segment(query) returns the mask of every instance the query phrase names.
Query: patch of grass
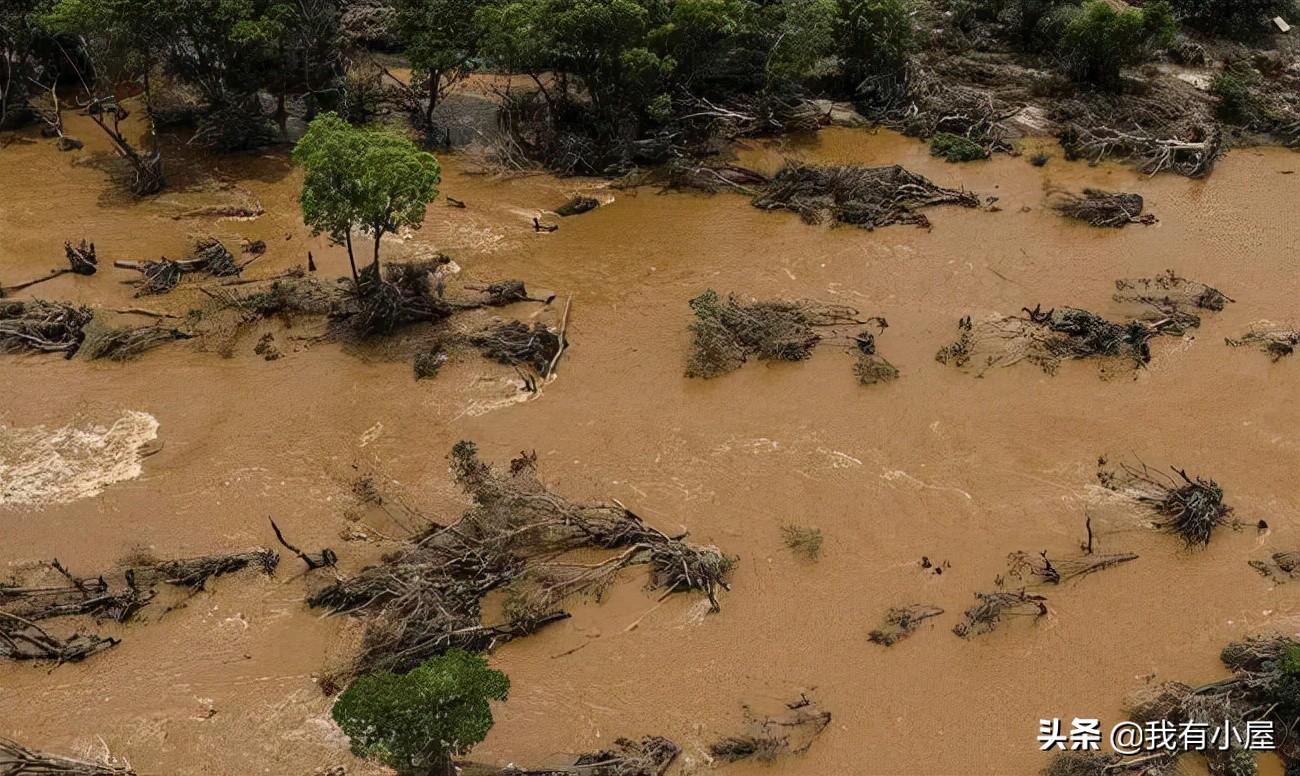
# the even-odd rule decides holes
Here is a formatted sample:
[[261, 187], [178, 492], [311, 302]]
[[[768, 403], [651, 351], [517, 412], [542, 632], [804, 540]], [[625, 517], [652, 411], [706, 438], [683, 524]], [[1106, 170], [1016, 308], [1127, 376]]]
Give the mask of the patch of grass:
[[931, 155], [942, 158], [951, 163], [965, 162], [985, 159], [989, 158], [989, 152], [982, 146], [966, 137], [949, 133], [940, 132], [935, 134], [931, 139], [930, 144]]
[[784, 543], [796, 554], [812, 561], [819, 559], [822, 550], [823, 536], [820, 529], [793, 525], [783, 525], [781, 529]]

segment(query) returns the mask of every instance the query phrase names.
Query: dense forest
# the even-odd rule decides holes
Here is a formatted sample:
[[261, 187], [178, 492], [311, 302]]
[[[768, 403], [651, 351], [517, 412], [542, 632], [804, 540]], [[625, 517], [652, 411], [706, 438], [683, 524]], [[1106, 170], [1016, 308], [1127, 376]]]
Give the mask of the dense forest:
[[[0, 127], [43, 120], [51, 136], [61, 136], [59, 108], [89, 111], [140, 169], [153, 149], [136, 149], [116, 131], [120, 100], [138, 95], [154, 128], [184, 127], [195, 142], [226, 152], [288, 141], [287, 119], [333, 111], [356, 125], [407, 116], [411, 130], [433, 143], [445, 138], [436, 118], [440, 101], [475, 73], [513, 74], [516, 85], [498, 95], [504, 103], [500, 121], [509, 138], [497, 155], [510, 164], [541, 164], [561, 173], [622, 174], [636, 167], [716, 154], [719, 139], [809, 129], [828, 119], [822, 98], [852, 103], [863, 118], [940, 142], [952, 158], [976, 158], [1011, 148], [1016, 116], [1035, 106], [1037, 129], [1057, 134], [1073, 156], [1129, 158], [1149, 167], [1199, 175], [1208, 172], [1225, 139], [1268, 137], [1288, 144], [1300, 142], [1300, 77], [1287, 65], [1289, 41], [1270, 20], [1293, 11], [1291, 0], [1090, 0], [391, 0], [104, 0], [13, 0], [0, 9]], [[162, 187], [162, 177], [143, 170], [136, 189], [143, 194]], [[393, 75], [394, 61], [409, 64], [410, 78]], [[1209, 76], [1178, 78], [1180, 66]]]

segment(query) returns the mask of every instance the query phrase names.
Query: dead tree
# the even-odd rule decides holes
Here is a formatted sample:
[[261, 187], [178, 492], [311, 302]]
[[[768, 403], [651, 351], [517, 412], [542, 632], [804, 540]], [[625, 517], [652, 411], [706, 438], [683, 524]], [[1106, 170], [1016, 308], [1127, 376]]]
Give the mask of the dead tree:
[[106, 754], [101, 759], [93, 760], [61, 756], [31, 749], [7, 738], [0, 737], [0, 776], [135, 776], [135, 772], [128, 763]]

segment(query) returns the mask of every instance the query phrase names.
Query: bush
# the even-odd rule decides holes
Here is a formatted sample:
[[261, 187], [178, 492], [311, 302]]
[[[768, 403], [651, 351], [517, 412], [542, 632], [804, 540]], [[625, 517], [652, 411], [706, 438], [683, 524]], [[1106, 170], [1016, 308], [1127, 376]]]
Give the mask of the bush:
[[1094, 0], [1083, 5], [1077, 16], [1065, 26], [1060, 43], [1063, 69], [1071, 78], [1113, 88], [1119, 85], [1122, 68], [1145, 61], [1155, 49], [1168, 43], [1177, 29], [1169, 4], [1163, 0], [1151, 4], [1140, 10], [1132, 9], [1116, 12], [1105, 0]]
[[1213, 77], [1209, 91], [1220, 100], [1215, 109], [1219, 118], [1229, 123], [1248, 125], [1257, 118], [1261, 108], [1257, 91], [1263, 80], [1252, 70], [1235, 68], [1222, 71]]
[[493, 722], [489, 701], [506, 700], [510, 682], [504, 673], [489, 668], [485, 659], [457, 649], [427, 661], [404, 676], [383, 671], [358, 678], [339, 696], [332, 709], [333, 718], [351, 739], [353, 751], [360, 756], [378, 759], [404, 776], [431, 776], [452, 773], [451, 758], [464, 753], [484, 739]]
[[1284, 16], [1296, 10], [1294, 0], [1172, 0], [1173, 9], [1185, 24], [1208, 33], [1239, 38], [1259, 36], [1269, 31], [1267, 20], [1277, 16]]
[[909, 10], [901, 0], [840, 0], [835, 39], [839, 42], [842, 75], [848, 87], [856, 92], [863, 101], [876, 104], [887, 101], [901, 85], [908, 60], [916, 46]]
[[989, 155], [988, 151], [977, 143], [966, 137], [949, 133], [940, 132], [934, 135], [930, 143], [930, 151], [932, 156], [940, 157], [951, 163], [963, 162], [986, 159]]
[[820, 529], [791, 525], [786, 525], [781, 527], [784, 542], [795, 554], [800, 555], [809, 560], [817, 560], [820, 556], [823, 540], [822, 533]]

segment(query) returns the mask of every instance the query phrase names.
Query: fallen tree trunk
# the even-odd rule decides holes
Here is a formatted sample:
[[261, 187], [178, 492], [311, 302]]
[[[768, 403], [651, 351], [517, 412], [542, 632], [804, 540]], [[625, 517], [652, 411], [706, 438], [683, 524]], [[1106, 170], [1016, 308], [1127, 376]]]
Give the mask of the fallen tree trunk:
[[61, 756], [30, 749], [8, 738], [0, 737], [0, 776], [135, 776], [135, 771], [126, 763], [106, 755], [97, 761]]

